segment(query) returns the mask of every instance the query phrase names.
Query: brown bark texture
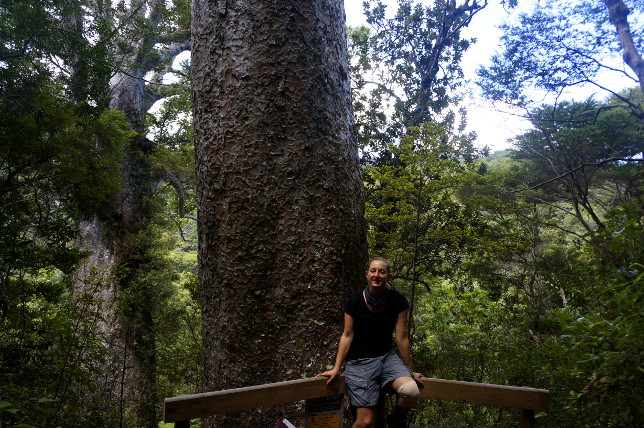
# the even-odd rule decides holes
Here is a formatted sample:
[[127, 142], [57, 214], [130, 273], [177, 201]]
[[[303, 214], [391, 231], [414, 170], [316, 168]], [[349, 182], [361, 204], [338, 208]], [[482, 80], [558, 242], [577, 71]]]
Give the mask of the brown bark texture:
[[[202, 305], [206, 392], [315, 375], [333, 361], [342, 325], [342, 305], [349, 292], [362, 287], [366, 245], [363, 215], [364, 206], [356, 143], [354, 138], [346, 48], [345, 18], [342, 0], [208, 1], [194, 0], [192, 15], [192, 63], [193, 105], [197, 167], [197, 192], [199, 227], [199, 269]], [[273, 427], [284, 417], [294, 422], [301, 412], [301, 403], [272, 409], [263, 409], [206, 420], [204, 426], [234, 426]]]
[[624, 62], [636, 73], [640, 87], [644, 93], [644, 61], [633, 39], [632, 34], [628, 20], [628, 16], [630, 11], [627, 5], [622, 0], [603, 0], [608, 10], [610, 22], [615, 26], [617, 35], [620, 41], [620, 44], [623, 49], [623, 56]]

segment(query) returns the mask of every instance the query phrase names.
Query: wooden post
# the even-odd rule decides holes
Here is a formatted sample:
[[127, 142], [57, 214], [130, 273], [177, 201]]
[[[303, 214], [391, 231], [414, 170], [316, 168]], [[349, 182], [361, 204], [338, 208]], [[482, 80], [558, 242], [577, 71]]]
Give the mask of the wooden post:
[[535, 412], [534, 410], [526, 409], [520, 409], [520, 415], [519, 428], [535, 428]]

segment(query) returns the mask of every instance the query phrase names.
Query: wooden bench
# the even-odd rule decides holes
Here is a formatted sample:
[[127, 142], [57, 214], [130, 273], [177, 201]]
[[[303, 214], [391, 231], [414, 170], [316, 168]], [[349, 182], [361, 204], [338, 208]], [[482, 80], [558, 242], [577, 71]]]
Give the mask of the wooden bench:
[[[217, 414], [222, 414], [327, 396], [346, 392], [344, 377], [340, 376], [329, 385], [325, 384], [326, 378], [316, 377], [199, 394], [185, 395], [165, 399], [164, 408], [164, 422], [175, 422], [175, 428], [188, 428], [190, 419], [202, 418]], [[549, 411], [549, 390], [528, 388], [428, 378], [422, 378], [424, 386], [421, 390], [421, 398], [427, 399], [453, 401], [467, 403], [520, 409], [520, 428], [535, 427], [535, 411]]]

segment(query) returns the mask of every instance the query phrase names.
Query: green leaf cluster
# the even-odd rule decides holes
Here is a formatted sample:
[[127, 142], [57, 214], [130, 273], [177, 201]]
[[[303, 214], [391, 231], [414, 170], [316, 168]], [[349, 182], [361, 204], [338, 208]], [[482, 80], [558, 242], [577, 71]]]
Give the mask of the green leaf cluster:
[[11, 277], [4, 291], [21, 300], [12, 301], [0, 321], [0, 382], [3, 401], [0, 407], [3, 422], [15, 426], [19, 424], [34, 426], [54, 426], [67, 425], [71, 422], [96, 426], [108, 426], [107, 403], [97, 398], [94, 379], [98, 376], [97, 365], [105, 356], [105, 346], [95, 328], [101, 316], [95, 309], [103, 286], [100, 282], [88, 283], [85, 291], [72, 291], [70, 276], [65, 276], [56, 271], [43, 271], [21, 277]]
[[391, 144], [388, 151], [397, 162], [366, 166], [363, 171], [367, 192], [366, 215], [368, 227], [368, 241], [372, 252], [386, 255], [393, 262], [399, 277], [416, 280], [425, 275], [448, 275], [459, 267], [463, 253], [476, 247], [478, 235], [475, 231], [479, 224], [476, 219], [476, 213], [459, 203], [455, 193], [467, 181], [476, 176], [481, 165], [475, 162], [465, 163], [457, 140], [449, 136], [443, 126], [426, 122], [422, 127], [415, 128], [397, 145]]
[[[515, 138], [515, 148], [489, 156], [473, 149], [471, 136], [463, 134], [451, 118], [410, 127], [399, 118], [391, 128], [384, 125], [391, 117], [386, 97], [396, 98], [380, 88], [380, 93], [369, 98], [362, 94], [356, 98], [361, 146], [368, 155], [363, 162], [369, 247], [372, 255], [381, 255], [393, 261], [394, 285], [410, 299], [414, 368], [431, 377], [543, 388], [551, 390], [551, 411], [538, 414], [539, 426], [631, 426], [641, 420], [643, 387], [641, 266], [642, 254], [642, 125], [632, 109], [641, 97], [638, 90], [624, 90], [607, 100], [563, 101], [528, 110], [533, 129]], [[421, 426], [516, 426], [519, 414], [511, 410], [433, 401], [422, 403], [414, 410], [412, 423]], [[363, 84], [375, 66], [368, 47], [371, 31], [364, 28], [352, 32], [356, 72], [363, 73]], [[374, 20], [389, 20], [383, 7], [371, 9]], [[558, 36], [544, 32], [552, 23], [536, 20], [543, 38]], [[398, 104], [400, 117], [411, 119], [413, 110]], [[519, 83], [515, 92], [505, 94], [513, 100], [522, 102]], [[385, 74], [397, 64], [382, 61], [380, 70]], [[412, 16], [413, 8], [402, 9], [401, 16]]]
[[369, 27], [350, 29], [349, 40], [350, 71], [352, 80], [354, 104], [359, 143], [367, 159], [373, 151], [378, 156], [392, 139], [399, 140], [413, 127], [419, 127], [423, 122], [434, 121], [446, 124], [454, 122], [453, 114], [444, 114], [458, 99], [455, 92], [464, 82], [460, 62], [464, 53], [473, 41], [461, 37], [461, 31], [485, 5], [474, 2], [459, 2], [439, 0], [427, 5], [408, 0], [398, 1], [396, 10], [389, 13], [386, 4], [379, 0], [364, 1], [365, 13]]
[[110, 277], [97, 272], [85, 277], [83, 284], [73, 273], [87, 256], [76, 246], [81, 220], [100, 221], [109, 228], [117, 219], [115, 197], [122, 189], [121, 169], [127, 145], [139, 136], [131, 132], [122, 112], [106, 110], [111, 51], [110, 32], [103, 15], [89, 16], [89, 3], [80, 1], [53, 0], [49, 1], [3, 2], [0, 6], [0, 152], [0, 322], [0, 395], [3, 400], [2, 423], [41, 426], [118, 426], [118, 404], [101, 398], [102, 394], [99, 367], [104, 363], [110, 339], [105, 330], [106, 314], [101, 311], [110, 304], [103, 299], [110, 294]]

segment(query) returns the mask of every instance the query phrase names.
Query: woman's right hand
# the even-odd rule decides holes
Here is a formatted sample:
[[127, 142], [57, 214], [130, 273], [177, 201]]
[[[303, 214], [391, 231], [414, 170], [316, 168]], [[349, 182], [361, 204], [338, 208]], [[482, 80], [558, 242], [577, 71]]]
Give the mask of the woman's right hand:
[[339, 370], [335, 368], [332, 369], [318, 374], [315, 376], [320, 376], [327, 377], [329, 378], [326, 383], [327, 385], [331, 383], [337, 376], [339, 372]]

